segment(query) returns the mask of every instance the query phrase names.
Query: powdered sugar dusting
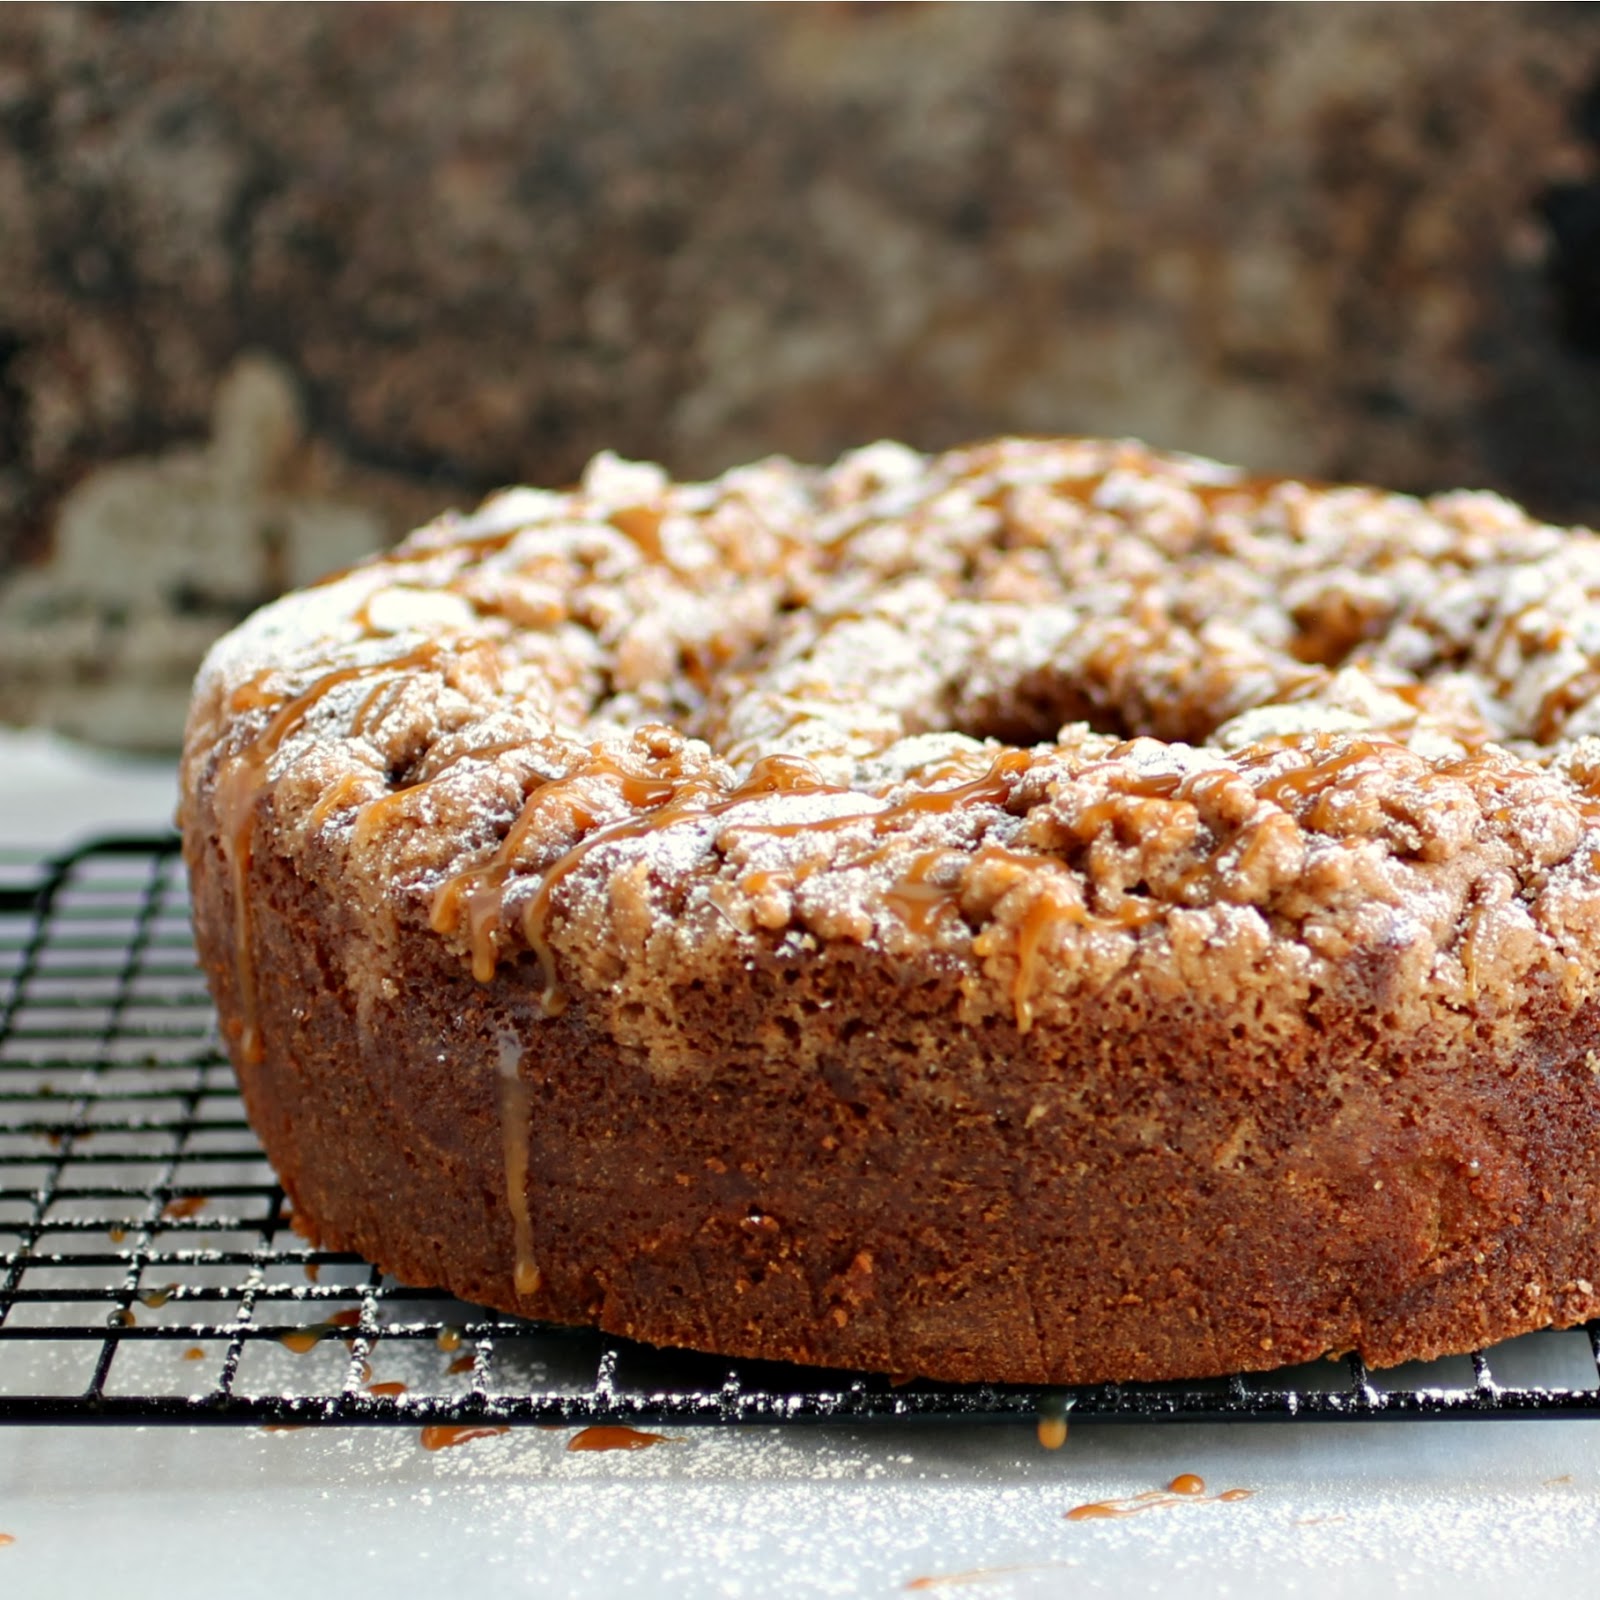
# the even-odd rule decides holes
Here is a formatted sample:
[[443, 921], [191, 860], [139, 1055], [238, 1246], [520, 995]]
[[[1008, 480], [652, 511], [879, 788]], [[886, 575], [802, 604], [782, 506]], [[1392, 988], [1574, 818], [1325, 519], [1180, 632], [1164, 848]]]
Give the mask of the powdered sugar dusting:
[[[341, 1509], [391, 1502], [445, 1550], [461, 1539], [512, 1564], [536, 1558], [543, 1585], [559, 1592], [591, 1592], [603, 1573], [606, 1592], [842, 1595], [926, 1592], [1004, 1596], [1168, 1594], [1319, 1597], [1381, 1592], [1483, 1600], [1532, 1585], [1582, 1594], [1600, 1521], [1600, 1488], [1577, 1426], [1507, 1423], [1428, 1426], [1074, 1428], [1062, 1452], [1040, 1451], [1026, 1427], [678, 1430], [673, 1445], [632, 1454], [572, 1455], [564, 1432], [521, 1431], [426, 1455], [408, 1430], [258, 1436], [250, 1448], [267, 1470], [338, 1484]], [[1071, 1507], [1156, 1490], [1184, 1472], [1202, 1475], [1209, 1491], [1248, 1487], [1253, 1497], [1234, 1503], [1181, 1503], [1126, 1520], [1067, 1522]], [[214, 1455], [203, 1436], [173, 1444]]]

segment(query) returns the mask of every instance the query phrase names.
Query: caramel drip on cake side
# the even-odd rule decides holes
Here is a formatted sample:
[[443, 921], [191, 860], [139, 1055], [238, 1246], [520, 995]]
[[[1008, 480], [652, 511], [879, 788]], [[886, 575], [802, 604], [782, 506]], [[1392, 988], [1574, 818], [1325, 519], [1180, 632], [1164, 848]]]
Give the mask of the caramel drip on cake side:
[[253, 956], [248, 876], [253, 857], [252, 835], [260, 803], [273, 786], [267, 774], [274, 756], [322, 699], [340, 685], [381, 674], [400, 672], [436, 661], [444, 646], [430, 641], [396, 658], [339, 668], [320, 677], [302, 692], [285, 700], [264, 688], [270, 672], [234, 691], [229, 708], [236, 713], [277, 705], [265, 728], [241, 749], [223, 760], [215, 782], [214, 798], [222, 850], [230, 878], [241, 1019], [240, 1048], [247, 1063], [261, 1060], [256, 973]]
[[518, 1296], [529, 1297], [537, 1292], [543, 1279], [535, 1258], [532, 1221], [527, 1196], [527, 1183], [531, 1158], [531, 1138], [532, 1096], [520, 1073], [522, 1046], [514, 1036], [503, 1033], [498, 1040], [499, 1107], [508, 1202], [513, 1224], [513, 1283]]
[[1061, 900], [1054, 886], [1048, 886], [1035, 900], [1024, 917], [1017, 936], [1016, 966], [1012, 994], [1014, 1014], [1019, 1034], [1030, 1032], [1034, 1019], [1034, 998], [1038, 984], [1040, 952], [1047, 933], [1057, 922], [1068, 920], [1087, 921], [1082, 908]]

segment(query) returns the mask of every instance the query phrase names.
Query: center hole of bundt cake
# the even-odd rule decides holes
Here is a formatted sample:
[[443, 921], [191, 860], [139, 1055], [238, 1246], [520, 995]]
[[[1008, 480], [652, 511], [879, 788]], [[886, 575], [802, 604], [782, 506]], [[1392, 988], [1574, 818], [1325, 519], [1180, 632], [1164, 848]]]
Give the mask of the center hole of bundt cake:
[[1054, 741], [1064, 725], [1086, 723], [1092, 731], [1119, 739], [1151, 737], [1168, 742], [1203, 743], [1225, 717], [1218, 715], [1218, 708], [1183, 692], [1162, 692], [1162, 686], [1095, 682], [1046, 667], [997, 686], [987, 686], [976, 691], [958, 684], [944, 725], [947, 730], [978, 739], [995, 739], [1010, 745], [1025, 746]]

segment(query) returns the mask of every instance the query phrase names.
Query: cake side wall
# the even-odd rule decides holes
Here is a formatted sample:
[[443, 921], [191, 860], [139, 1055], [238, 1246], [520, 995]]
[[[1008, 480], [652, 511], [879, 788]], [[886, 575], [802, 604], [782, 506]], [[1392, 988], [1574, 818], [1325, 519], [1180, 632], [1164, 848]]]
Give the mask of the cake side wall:
[[[203, 788], [186, 830], [198, 936], [251, 1115], [297, 1209], [325, 1244], [359, 1251], [408, 1282], [440, 1283], [471, 1300], [666, 1344], [956, 1379], [1079, 1382], [1259, 1369], [1357, 1347], [1376, 1365], [1455, 1350], [1600, 1311], [1600, 1252], [1589, 1223], [1600, 1207], [1600, 1091], [1586, 1061], [1600, 1043], [1600, 1014], [1540, 1000], [1520, 1017], [1521, 1045], [1452, 1017], [1403, 1039], [1372, 1026], [1385, 978], [1371, 969], [1276, 1030], [1269, 1050], [1220, 1010], [1163, 1015], [1133, 988], [1111, 989], [1024, 1036], [1003, 1018], [965, 1027], [957, 975], [837, 944], [800, 963], [755, 939], [751, 966], [709, 968], [672, 995], [682, 1030], [704, 1042], [695, 1068], [665, 1075], [647, 1049], [613, 1044], [603, 995], [577, 998], [560, 1019], [539, 1018], [535, 963], [503, 965], [490, 985], [476, 984], [449, 944], [417, 928], [376, 926], [309, 852], [288, 854], [259, 811], [248, 887], [263, 1060], [243, 1060], [231, 888]], [[528, 1197], [540, 1291], [517, 1295], [498, 1073], [506, 1038], [522, 1041], [520, 1073], [531, 1100]], [[375, 980], [358, 996], [351, 970]]]

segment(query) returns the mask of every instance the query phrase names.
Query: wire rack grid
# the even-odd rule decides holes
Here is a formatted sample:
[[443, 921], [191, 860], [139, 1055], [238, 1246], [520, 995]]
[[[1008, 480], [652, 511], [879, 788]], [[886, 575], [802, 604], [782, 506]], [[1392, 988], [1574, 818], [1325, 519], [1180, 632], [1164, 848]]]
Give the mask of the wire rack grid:
[[655, 1350], [597, 1333], [526, 1322], [393, 1281], [352, 1255], [314, 1249], [296, 1234], [285, 1198], [248, 1126], [195, 961], [182, 862], [173, 839], [111, 838], [48, 861], [22, 852], [0, 853], [0, 1421], [186, 1423], [608, 1424], [966, 1418], [1103, 1420], [1600, 1416], [1600, 1328], [1530, 1337], [1468, 1358], [1371, 1375], [1356, 1361], [1197, 1382], [1055, 1390], [913, 1382]]

